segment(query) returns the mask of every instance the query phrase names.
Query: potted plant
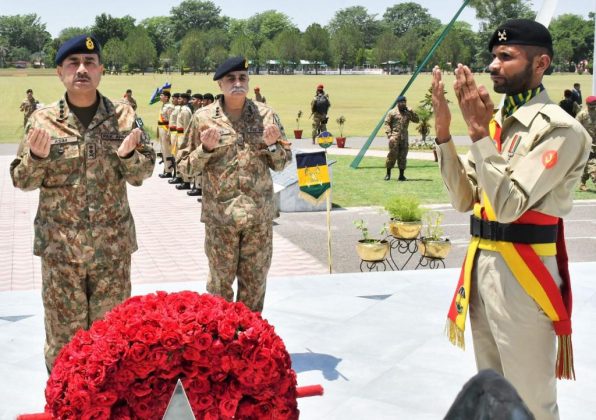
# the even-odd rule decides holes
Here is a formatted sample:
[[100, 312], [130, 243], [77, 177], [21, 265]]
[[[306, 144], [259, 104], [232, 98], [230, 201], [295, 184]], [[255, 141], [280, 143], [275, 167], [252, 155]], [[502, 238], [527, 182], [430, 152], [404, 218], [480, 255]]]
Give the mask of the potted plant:
[[419, 200], [416, 196], [404, 194], [391, 198], [385, 205], [385, 209], [389, 214], [391, 218], [389, 229], [392, 236], [399, 239], [414, 239], [418, 236], [422, 227], [422, 222], [423, 210], [421, 209]]
[[339, 148], [344, 148], [345, 146], [346, 139], [343, 135], [343, 127], [345, 123], [346, 120], [343, 114], [336, 119], [336, 123], [338, 124], [340, 134], [339, 137], [336, 137], [336, 141], [338, 149]]
[[443, 238], [443, 230], [441, 224], [443, 213], [436, 211], [430, 211], [425, 213], [424, 218], [424, 228], [422, 237], [418, 240], [418, 249], [421, 254], [426, 257], [444, 259], [448, 254], [451, 248], [451, 243], [448, 238]]
[[[370, 238], [368, 228], [366, 222], [361, 219], [354, 221], [355, 227], [361, 231], [363, 238], [359, 240], [356, 246], [356, 250], [361, 260], [374, 262], [375, 261], [383, 261], [389, 251], [389, 242], [384, 239], [378, 239]], [[380, 232], [381, 236], [385, 234], [387, 230], [386, 224], [384, 225]]]
[[299, 110], [297, 114], [296, 121], [297, 125], [297, 129], [294, 130], [294, 133], [295, 139], [301, 139], [302, 137], [303, 130], [301, 129], [300, 128], [300, 120], [303, 114], [301, 110]]

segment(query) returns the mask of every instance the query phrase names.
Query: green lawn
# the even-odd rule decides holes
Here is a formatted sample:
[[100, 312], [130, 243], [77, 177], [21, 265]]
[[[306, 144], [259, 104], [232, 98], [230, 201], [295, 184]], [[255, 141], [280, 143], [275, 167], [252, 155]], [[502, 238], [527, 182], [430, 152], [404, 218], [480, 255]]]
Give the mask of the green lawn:
[[[268, 103], [279, 113], [289, 136], [296, 127], [295, 117], [299, 109], [304, 114], [299, 125], [307, 132], [310, 128], [309, 111], [310, 101], [318, 83], [323, 83], [332, 103], [328, 128], [334, 134], [339, 134], [335, 120], [340, 114], [346, 117], [344, 136], [369, 136], [379, 120], [409, 79], [407, 75], [393, 76], [318, 76], [251, 75], [251, 87], [259, 86]], [[0, 91], [3, 97], [2, 108], [0, 115], [0, 142], [18, 142], [22, 136], [22, 115], [18, 109], [27, 88], [32, 88], [37, 99], [43, 103], [50, 103], [60, 98], [65, 90], [52, 69], [32, 70], [1, 69], [0, 74]], [[139, 115], [143, 118], [150, 133], [154, 135], [159, 105], [148, 106], [148, 99], [155, 88], [167, 81], [172, 83], [174, 91], [185, 91], [218, 93], [218, 88], [211, 75], [171, 75], [148, 74], [144, 75], [104, 76], [99, 89], [110, 98], [121, 98], [127, 88], [131, 88], [139, 104]], [[558, 74], [546, 77], [544, 83], [554, 101], [562, 98], [563, 90], [571, 87], [574, 82], [580, 82], [584, 89], [584, 95], [588, 97], [591, 84], [591, 75]], [[407, 93], [409, 106], [417, 106], [431, 83], [431, 75], [421, 74]], [[453, 123], [452, 130], [455, 135], [466, 133], [458, 108], [452, 102]], [[445, 75], [450, 100], [454, 99], [451, 87], [453, 79], [452, 75]], [[477, 77], [481, 83], [491, 86], [489, 77], [484, 73]], [[494, 93], [493, 100], [498, 103], [500, 97]], [[410, 128], [411, 135], [416, 135], [415, 128]]]
[[[442, 181], [437, 162], [423, 160], [408, 160], [408, 168], [405, 173], [408, 181], [404, 182], [399, 182], [394, 179], [388, 182], [383, 180], [385, 173], [385, 158], [367, 157], [363, 159], [358, 169], [353, 169], [349, 166], [354, 156], [329, 155], [328, 159], [337, 161], [332, 167], [333, 174], [332, 185], [333, 191], [332, 196], [334, 205], [342, 207], [365, 206], [383, 206], [388, 199], [397, 194], [409, 193], [418, 196], [422, 204], [428, 204], [449, 203], [447, 191]], [[575, 199], [596, 199], [596, 190], [585, 192], [575, 191]], [[396, 179], [398, 174], [396, 168], [393, 174]]]

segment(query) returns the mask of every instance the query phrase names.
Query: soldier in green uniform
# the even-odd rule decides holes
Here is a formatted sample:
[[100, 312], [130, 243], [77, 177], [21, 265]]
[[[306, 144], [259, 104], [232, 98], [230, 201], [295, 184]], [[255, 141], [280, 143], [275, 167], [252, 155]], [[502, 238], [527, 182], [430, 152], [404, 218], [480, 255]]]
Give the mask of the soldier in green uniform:
[[38, 101], [33, 97], [33, 93], [32, 89], [27, 89], [26, 94], [26, 98], [22, 102], [20, 106], [20, 111], [24, 113], [24, 119], [23, 126], [25, 127], [30, 116], [37, 109]]
[[328, 120], [327, 114], [331, 104], [329, 99], [329, 95], [325, 93], [323, 84], [319, 84], [314, 97], [311, 102], [311, 109], [313, 121], [312, 126], [312, 141], [314, 145], [316, 137], [322, 132], [327, 130], [326, 124]]
[[190, 177], [202, 172], [202, 210], [201, 221], [205, 223], [205, 249], [209, 262], [210, 273], [206, 290], [231, 301], [235, 298], [232, 287], [234, 279], [238, 279], [237, 300], [242, 302], [253, 311], [263, 311], [267, 274], [271, 263], [272, 251], [272, 222], [278, 215], [273, 196], [273, 186], [270, 170], [280, 171], [291, 161], [291, 153], [279, 118], [271, 108], [264, 104], [247, 99], [249, 78], [247, 61], [242, 57], [235, 57], [227, 60], [218, 67], [214, 76], [223, 94], [216, 102], [200, 109], [194, 114], [189, 132], [192, 146], [184, 153], [178, 169]]
[[100, 46], [93, 36], [76, 36], [62, 44], [56, 55], [57, 74], [66, 88], [66, 94], [57, 102], [34, 112], [28, 122], [21, 152], [11, 164], [10, 170], [14, 186], [26, 191], [40, 189], [39, 205], [35, 221], [34, 253], [42, 259], [42, 294], [45, 317], [45, 360], [49, 371], [59, 351], [81, 327], [86, 329], [106, 312], [130, 296], [130, 273], [131, 255], [137, 248], [134, 221], [127, 201], [126, 182], [137, 187], [151, 175], [155, 164], [155, 153], [151, 147], [142, 143], [143, 131], [135, 126], [136, 116], [131, 107], [123, 101], [113, 102], [97, 91], [103, 70], [100, 58]]
[[454, 207], [461, 212], [472, 211], [470, 244], [448, 315], [449, 336], [453, 343], [463, 346], [465, 319], [469, 307], [477, 370], [492, 369], [502, 375], [514, 386], [537, 420], [554, 420], [559, 418], [557, 399], [556, 378], [574, 378], [571, 338], [571, 294], [562, 219], [573, 207], [573, 187], [579, 180], [590, 150], [591, 141], [587, 132], [579, 123], [549, 98], [541, 80], [553, 61], [552, 38], [547, 28], [535, 21], [515, 18], [499, 25], [490, 39], [488, 48], [493, 58], [489, 68], [494, 90], [505, 95], [504, 106], [493, 116], [493, 105], [486, 87], [477, 85], [469, 68], [459, 63], [456, 70], [455, 93], [471, 140], [470, 151], [464, 159], [459, 157], [450, 134], [451, 117], [439, 68], [433, 70], [433, 103], [440, 170]]
[[386, 175], [384, 180], [389, 181], [391, 176], [391, 171], [397, 162], [400, 173], [398, 181], [406, 181], [405, 175], [404, 175], [407, 163], [407, 156], [409, 148], [408, 128], [410, 121], [415, 123], [419, 122], [419, 118], [417, 114], [407, 107], [407, 100], [405, 96], [398, 96], [396, 107], [387, 113], [384, 121], [387, 137], [389, 141], [389, 151], [386, 161]]
[[576, 117], [576, 118], [590, 134], [592, 141], [592, 147], [590, 155], [581, 178], [579, 189], [582, 191], [587, 191], [586, 183], [590, 178], [595, 185], [596, 183], [596, 96], [590, 96], [586, 98], [586, 104], [587, 108], [581, 111]]

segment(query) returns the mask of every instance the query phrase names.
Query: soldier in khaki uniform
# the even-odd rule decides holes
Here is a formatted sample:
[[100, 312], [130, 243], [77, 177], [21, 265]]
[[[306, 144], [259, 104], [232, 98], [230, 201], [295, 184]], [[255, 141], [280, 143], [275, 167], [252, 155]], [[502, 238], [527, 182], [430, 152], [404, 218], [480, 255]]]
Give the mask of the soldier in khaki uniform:
[[170, 117], [174, 108], [170, 101], [171, 94], [169, 90], [163, 90], [160, 95], [160, 100], [162, 104], [158, 121], [158, 135], [160, 142], [164, 168], [163, 173], [158, 175], [161, 178], [171, 178], [174, 167], [173, 157], [171, 152], [172, 146], [170, 142], [170, 130], [169, 132]]
[[26, 191], [40, 189], [39, 206], [35, 221], [34, 254], [42, 257], [42, 295], [44, 304], [46, 337], [45, 348], [46, 365], [50, 370], [59, 351], [81, 327], [86, 329], [106, 312], [130, 296], [130, 271], [131, 253], [137, 249], [135, 229], [127, 199], [126, 182], [137, 187], [152, 174], [155, 162], [155, 153], [149, 146], [141, 144], [142, 131], [135, 127], [135, 112], [124, 101], [112, 102], [97, 91], [103, 70], [98, 42], [91, 36], [78, 36], [65, 42], [58, 51], [56, 57], [57, 73], [67, 90], [64, 98], [33, 113], [27, 126], [22, 153], [12, 162], [10, 170], [14, 185]]
[[24, 119], [23, 126], [25, 127], [30, 116], [37, 109], [38, 101], [33, 97], [33, 93], [32, 89], [27, 89], [26, 94], [26, 98], [22, 102], [20, 106], [20, 111], [24, 113]]
[[[177, 154], [178, 129], [177, 124], [178, 118], [181, 108], [181, 93], [174, 93], [172, 96], [172, 101], [173, 109], [170, 115], [169, 126], [170, 135], [171, 153], [174, 158]], [[183, 182], [183, 180], [177, 171], [177, 167], [173, 170], [175, 170], [177, 176], [167, 181], [172, 184], [179, 184]]]
[[387, 137], [389, 140], [389, 151], [386, 161], [386, 175], [384, 180], [389, 181], [391, 176], [391, 171], [397, 162], [400, 173], [398, 181], [406, 181], [404, 174], [407, 163], [407, 156], [409, 147], [408, 128], [410, 121], [415, 123], [419, 122], [419, 118], [417, 114], [407, 107], [407, 100], [405, 96], [398, 96], [396, 107], [387, 113], [384, 121]]
[[230, 301], [234, 299], [232, 284], [237, 276], [238, 282], [237, 300], [242, 302], [253, 311], [262, 311], [265, 297], [266, 279], [272, 256], [272, 221], [278, 214], [273, 198], [273, 185], [270, 170], [280, 171], [291, 161], [291, 154], [278, 116], [267, 105], [247, 99], [249, 77], [247, 61], [242, 56], [226, 60], [216, 71], [214, 76], [224, 96], [212, 104], [202, 108], [194, 114], [189, 135], [192, 141], [192, 148], [184, 154], [179, 167], [188, 177], [202, 172], [203, 192], [201, 221], [205, 223], [205, 249], [209, 262], [210, 273], [206, 290]]
[[494, 58], [489, 67], [495, 91], [506, 94], [505, 106], [497, 112], [492, 123], [493, 105], [485, 86], [477, 86], [469, 67], [459, 64], [456, 71], [455, 93], [472, 142], [470, 151], [465, 159], [460, 159], [450, 135], [450, 115], [439, 68], [433, 69], [433, 98], [440, 169], [454, 207], [461, 212], [473, 210], [471, 221], [472, 237], [458, 286], [448, 316], [449, 335], [452, 342], [463, 346], [465, 318], [469, 306], [477, 369], [493, 369], [510, 381], [538, 420], [559, 419], [556, 395], [556, 378], [574, 378], [571, 342], [571, 296], [561, 218], [571, 211], [574, 187], [579, 179], [589, 152], [590, 138], [582, 126], [551, 100], [541, 82], [552, 60], [552, 40], [547, 28], [532, 20], [516, 19], [501, 24], [490, 39], [489, 48]]
[[590, 178], [595, 185], [596, 183], [596, 96], [590, 96], [586, 98], [586, 109], [582, 110], [576, 117], [576, 118], [590, 134], [592, 141], [592, 147], [589, 159], [584, 169], [584, 171], [581, 177], [581, 182], [579, 187], [580, 191], [588, 191], [586, 183]]
[[[178, 163], [181, 157], [181, 151], [187, 147], [187, 142], [185, 134], [190, 125], [193, 113], [189, 103], [191, 96], [187, 93], [181, 93], [181, 103], [176, 122], [177, 130], [177, 145], [176, 162]], [[175, 186], [177, 190], [189, 190], [191, 178], [185, 175], [181, 176], [183, 182]]]

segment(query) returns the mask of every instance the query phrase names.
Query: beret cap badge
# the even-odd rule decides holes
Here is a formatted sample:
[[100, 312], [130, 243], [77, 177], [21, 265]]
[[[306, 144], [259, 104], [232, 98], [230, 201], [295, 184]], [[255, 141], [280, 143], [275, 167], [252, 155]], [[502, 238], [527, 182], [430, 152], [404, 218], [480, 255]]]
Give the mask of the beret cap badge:
[[87, 37], [86, 40], [86, 46], [88, 50], [92, 50], [94, 49], [94, 45], [93, 40], [89, 37]]
[[501, 31], [503, 32], [499, 31], [498, 30], [498, 35], [499, 41], [506, 41], [507, 39], [507, 35], [506, 30]]

